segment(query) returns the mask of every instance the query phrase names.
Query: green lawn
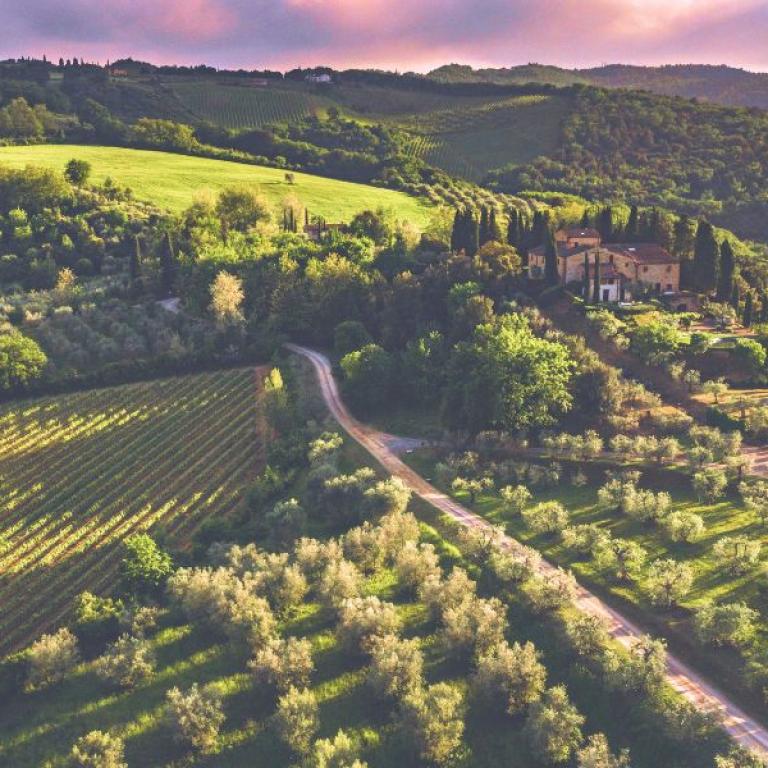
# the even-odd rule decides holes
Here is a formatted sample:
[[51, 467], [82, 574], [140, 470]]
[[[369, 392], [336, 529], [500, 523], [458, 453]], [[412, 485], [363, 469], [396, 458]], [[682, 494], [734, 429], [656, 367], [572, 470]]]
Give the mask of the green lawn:
[[[532, 503], [554, 500], [561, 502], [569, 512], [572, 525], [594, 523], [608, 530], [614, 537], [634, 540], [648, 551], [647, 563], [665, 557], [688, 562], [694, 569], [695, 581], [689, 594], [679, 607], [666, 611], [653, 607], [645, 596], [643, 576], [635, 582], [621, 582], [596, 566], [594, 562], [567, 549], [557, 536], [531, 534], [520, 516], [511, 516], [502, 509], [499, 497], [494, 492], [480, 496], [472, 507], [466, 493], [452, 494], [463, 503], [491, 521], [503, 526], [510, 535], [540, 551], [551, 562], [573, 570], [576, 577], [637, 621], [651, 633], [667, 637], [673, 646], [739, 699], [761, 719], [766, 720], [765, 701], [741, 684], [739, 672], [744, 663], [734, 651], [701, 646], [695, 639], [691, 612], [707, 602], [745, 602], [762, 614], [757, 640], [759, 649], [768, 649], [768, 606], [763, 585], [765, 564], [768, 554], [768, 530], [735, 498], [730, 497], [713, 504], [700, 503], [692, 493], [688, 479], [679, 471], [648, 470], [643, 472], [642, 487], [670, 492], [673, 500], [672, 511], [685, 510], [702, 515], [707, 530], [700, 540], [691, 544], [673, 542], [660, 526], [632, 519], [617, 512], [605, 510], [597, 505], [597, 490], [605, 481], [603, 468], [587, 465], [583, 467], [589, 478], [588, 486], [575, 487], [569, 483], [570, 468], [565, 464], [560, 484], [552, 488], [534, 489]], [[724, 536], [741, 534], [763, 541], [762, 563], [744, 576], [732, 576], [719, 566], [711, 554], [713, 544]], [[418, 451], [405, 457], [406, 462], [434, 483], [436, 458], [431, 451]]]
[[310, 211], [331, 221], [348, 221], [361, 209], [382, 207], [394, 210], [398, 218], [409, 220], [417, 226], [425, 225], [430, 208], [417, 198], [395, 191], [295, 172], [295, 185], [285, 183], [285, 171], [271, 168], [156, 151], [81, 145], [0, 146], [0, 162], [19, 168], [32, 164], [61, 170], [72, 157], [91, 162], [93, 170], [92, 180], [101, 183], [108, 176], [121, 185], [130, 187], [137, 198], [148, 201], [177, 213], [189, 206], [198, 194], [206, 190], [216, 192], [230, 184], [258, 185], [276, 207], [288, 194], [295, 194]]

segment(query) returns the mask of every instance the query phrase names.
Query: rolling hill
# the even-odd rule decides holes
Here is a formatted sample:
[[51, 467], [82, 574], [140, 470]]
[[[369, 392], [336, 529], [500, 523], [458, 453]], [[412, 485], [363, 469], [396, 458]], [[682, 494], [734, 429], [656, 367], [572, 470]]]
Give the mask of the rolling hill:
[[101, 182], [108, 176], [121, 185], [131, 187], [136, 197], [178, 213], [189, 206], [200, 193], [208, 190], [215, 192], [229, 185], [243, 184], [259, 186], [273, 204], [278, 205], [289, 194], [296, 194], [310, 212], [332, 221], [346, 221], [362, 209], [382, 207], [394, 210], [397, 216], [419, 225], [425, 224], [430, 209], [424, 202], [403, 193], [295, 172], [295, 184], [288, 184], [282, 170], [233, 162], [194, 157], [163, 152], [110, 147], [71, 145], [36, 145], [0, 147], [0, 162], [16, 167], [37, 165], [61, 170], [70, 159], [77, 158], [91, 162], [94, 181]]

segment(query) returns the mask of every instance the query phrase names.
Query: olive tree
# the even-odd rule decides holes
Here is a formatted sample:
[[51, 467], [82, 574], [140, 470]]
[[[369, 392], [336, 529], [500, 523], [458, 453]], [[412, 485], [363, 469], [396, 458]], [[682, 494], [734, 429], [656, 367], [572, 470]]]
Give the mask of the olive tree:
[[728, 484], [728, 478], [723, 470], [715, 468], [707, 468], [694, 473], [692, 481], [693, 489], [700, 501], [706, 501], [710, 503], [717, 501], [724, 494]]
[[183, 692], [176, 686], [166, 693], [166, 718], [174, 734], [175, 739], [190, 746], [204, 754], [214, 753], [217, 749], [219, 732], [225, 718], [220, 697], [210, 688], [200, 688], [195, 682], [187, 692]]
[[606, 737], [601, 732], [590, 736], [584, 746], [577, 750], [576, 757], [577, 768], [631, 768], [628, 750], [624, 750], [616, 756], [612, 753]]
[[124, 743], [121, 738], [98, 730], [93, 730], [77, 740], [70, 753], [71, 763], [75, 768], [128, 768], [124, 758]]
[[469, 497], [469, 502], [471, 505], [475, 504], [477, 497], [485, 491], [492, 490], [494, 485], [493, 479], [488, 477], [472, 478], [456, 477], [451, 484], [451, 489], [456, 493], [466, 493]]
[[633, 646], [629, 654], [607, 651], [604, 660], [604, 671], [606, 680], [610, 686], [623, 691], [645, 694], [657, 690], [665, 678], [667, 660], [666, 645], [662, 639], [654, 639], [646, 635], [640, 638]]
[[155, 667], [155, 661], [150, 644], [146, 640], [125, 634], [108, 647], [106, 651], [95, 663], [96, 674], [102, 679], [123, 688], [133, 688], [147, 680], [153, 675]]
[[673, 541], [678, 542], [691, 543], [701, 538], [705, 530], [705, 526], [703, 518], [699, 515], [688, 511], [681, 510], [669, 514], [663, 521], [663, 526], [667, 533]]
[[591, 614], [579, 614], [573, 618], [566, 620], [564, 628], [566, 637], [571, 647], [577, 656], [588, 661], [597, 661], [602, 657], [604, 650], [608, 645], [610, 638], [604, 620]]
[[46, 634], [30, 646], [27, 653], [29, 671], [27, 681], [27, 687], [31, 690], [42, 688], [60, 681], [75, 667], [80, 660], [80, 655], [75, 635], [68, 628], [63, 628], [52, 634]]
[[368, 671], [368, 679], [375, 692], [381, 697], [390, 697], [400, 701], [406, 694], [422, 686], [424, 659], [421, 647], [421, 642], [418, 638], [402, 639], [392, 634], [372, 638], [370, 646], [371, 661]]
[[396, 608], [392, 603], [383, 601], [374, 595], [366, 597], [356, 597], [347, 599], [340, 605], [337, 633], [340, 643], [346, 648], [360, 652], [369, 653], [371, 646], [371, 642], [374, 637], [395, 633], [399, 631], [400, 623]]
[[523, 511], [522, 515], [525, 523], [528, 528], [535, 533], [542, 534], [549, 534], [560, 533], [568, 526], [569, 520], [569, 515], [567, 510], [559, 502], [553, 501], [548, 502], [543, 502]]
[[524, 585], [523, 591], [532, 609], [538, 613], [545, 613], [555, 611], [573, 602], [577, 593], [577, 583], [572, 573], [558, 568], [545, 575], [535, 574]]
[[506, 514], [516, 516], [520, 515], [530, 501], [533, 496], [526, 486], [522, 485], [512, 486], [508, 485], [501, 488], [499, 493], [502, 503], [502, 509]]
[[425, 604], [433, 618], [442, 618], [446, 610], [459, 606], [472, 596], [476, 595], [477, 586], [475, 582], [469, 578], [463, 569], [455, 567], [446, 578], [430, 578], [420, 586], [418, 592], [419, 600]]
[[764, 528], [768, 519], [768, 482], [764, 481], [755, 481], [750, 483], [742, 482], [739, 486], [739, 491], [746, 507], [752, 511], [758, 518]]
[[581, 727], [586, 720], [571, 703], [564, 686], [558, 685], [545, 691], [540, 699], [531, 705], [525, 725], [525, 733], [533, 754], [545, 764], [553, 764], [567, 762], [578, 748], [582, 741]]
[[402, 724], [405, 730], [410, 734], [422, 760], [439, 766], [447, 763], [460, 746], [464, 730], [464, 715], [465, 705], [462, 693], [456, 688], [448, 683], [439, 683], [429, 686], [421, 687], [411, 691], [403, 699], [401, 708]]
[[648, 569], [646, 580], [646, 587], [650, 599], [653, 604], [664, 608], [669, 608], [674, 605], [689, 592], [694, 580], [694, 573], [692, 568], [688, 563], [680, 562], [670, 559], [660, 559], [653, 562]]
[[433, 578], [439, 578], [441, 574], [438, 556], [433, 545], [428, 543], [420, 544], [413, 542], [408, 542], [396, 555], [394, 567], [400, 586], [409, 591], [413, 592], [422, 584]]
[[318, 704], [315, 694], [307, 688], [301, 689], [292, 687], [279, 698], [276, 711], [274, 715], [274, 725], [281, 740], [295, 755], [304, 756], [309, 754], [314, 739], [319, 727]]
[[308, 764], [307, 768], [366, 768], [366, 764], [359, 759], [359, 749], [352, 740], [343, 730], [339, 730], [333, 739], [323, 739], [315, 742]]
[[257, 651], [253, 659], [249, 662], [248, 667], [258, 680], [274, 685], [279, 692], [285, 692], [292, 687], [301, 688], [308, 686], [314, 667], [311, 642], [305, 638], [288, 637], [290, 638], [275, 638]]
[[601, 567], [612, 570], [619, 580], [627, 581], [635, 578], [645, 562], [647, 555], [646, 550], [634, 541], [627, 539], [609, 537], [599, 543], [594, 557]]
[[539, 699], [546, 685], [546, 669], [539, 660], [539, 654], [534, 645], [528, 642], [523, 645], [515, 643], [511, 646], [504, 640], [499, 640], [478, 658], [475, 672], [472, 679], [472, 689], [478, 698], [492, 704], [497, 703], [511, 715], [517, 714]]
[[694, 621], [697, 633], [702, 642], [718, 646], [743, 647], [755, 636], [755, 623], [759, 617], [759, 613], [742, 602], [717, 605], [709, 604], [702, 607], [696, 612]]
[[486, 526], [463, 526], [457, 536], [460, 549], [467, 558], [474, 563], [481, 566], [487, 563], [494, 551], [498, 550], [507, 536], [502, 526]]
[[464, 601], [446, 608], [442, 614], [442, 627], [440, 633], [440, 638], [450, 652], [457, 654], [472, 653], [479, 655], [503, 639], [506, 622], [506, 607], [496, 598], [483, 599], [471, 596]]
[[610, 536], [609, 532], [595, 524], [581, 524], [565, 528], [562, 532], [562, 539], [563, 543], [566, 548], [584, 556], [594, 556], [599, 549], [606, 544]]
[[362, 576], [354, 564], [340, 557], [328, 563], [321, 576], [317, 589], [321, 601], [329, 608], [338, 609], [345, 600], [359, 596], [362, 589]]
[[760, 541], [743, 535], [722, 537], [714, 545], [712, 551], [715, 558], [724, 569], [734, 575], [744, 575], [754, 568], [759, 560], [762, 545]]

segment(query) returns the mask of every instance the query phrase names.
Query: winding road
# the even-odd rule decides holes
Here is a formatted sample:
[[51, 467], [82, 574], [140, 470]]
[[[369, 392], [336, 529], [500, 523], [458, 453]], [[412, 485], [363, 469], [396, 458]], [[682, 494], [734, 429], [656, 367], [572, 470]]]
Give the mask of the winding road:
[[[461, 524], [477, 528], [489, 527], [489, 523], [435, 488], [399, 458], [396, 451], [402, 447], [398, 438], [378, 431], [357, 421], [345, 407], [333, 376], [330, 362], [325, 355], [305, 347], [288, 343], [287, 349], [308, 359], [313, 365], [319, 381], [323, 397], [331, 413], [345, 431], [374, 457], [392, 476], [399, 478], [417, 495]], [[669, 684], [700, 711], [714, 714], [721, 722], [723, 727], [738, 744], [760, 755], [764, 760], [768, 759], [768, 730], [746, 714], [725, 695], [678, 658], [669, 653], [667, 664], [667, 676]], [[602, 618], [613, 638], [627, 648], [631, 648], [644, 633], [637, 625], [625, 618], [583, 587], [579, 587], [576, 602], [581, 611]], [[540, 568], [544, 575], [552, 572], [555, 567], [543, 560]], [[508, 536], [505, 544], [513, 551], [522, 545]]]

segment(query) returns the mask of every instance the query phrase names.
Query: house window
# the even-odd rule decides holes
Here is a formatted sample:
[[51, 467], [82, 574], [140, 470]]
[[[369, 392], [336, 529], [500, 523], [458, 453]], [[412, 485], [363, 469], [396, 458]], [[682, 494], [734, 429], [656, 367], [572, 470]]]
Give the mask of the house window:
[[609, 256], [609, 263], [612, 264], [614, 263], [614, 256], [615, 255], [611, 254]]
[[669, 266], [667, 266], [666, 271], [667, 273], [671, 273], [672, 269], [671, 265]]
[[647, 273], [649, 269], [648, 266], [644, 266], [643, 268], [643, 272], [646, 273]]
[[669, 283], [667, 285], [667, 290], [668, 292], [672, 292], [673, 290], [673, 285]]

